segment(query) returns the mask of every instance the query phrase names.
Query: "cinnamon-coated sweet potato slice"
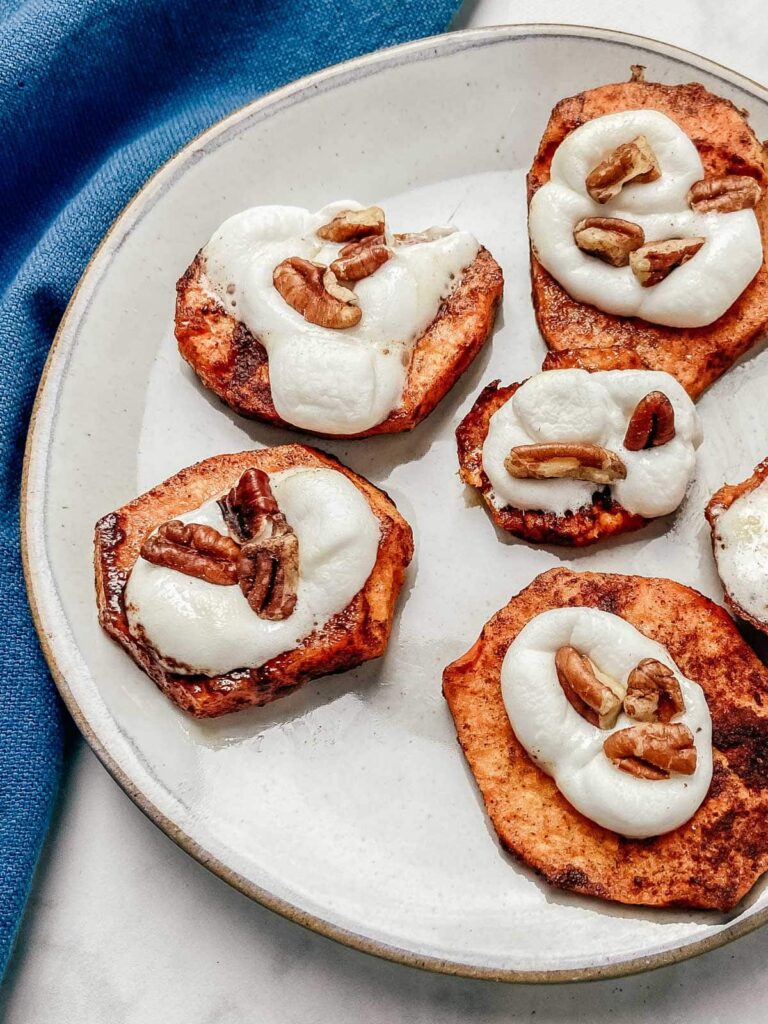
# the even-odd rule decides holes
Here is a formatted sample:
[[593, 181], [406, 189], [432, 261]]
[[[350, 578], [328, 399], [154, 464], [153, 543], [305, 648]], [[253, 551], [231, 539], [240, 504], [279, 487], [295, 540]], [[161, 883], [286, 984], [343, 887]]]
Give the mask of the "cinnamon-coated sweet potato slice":
[[[410, 430], [428, 415], [453, 386], [478, 354], [491, 333], [497, 308], [503, 293], [503, 273], [487, 249], [481, 248], [474, 260], [463, 272], [453, 292], [442, 304], [436, 317], [412, 349], [401, 403], [383, 422], [362, 432], [346, 437], [362, 437]], [[278, 416], [271, 395], [267, 350], [244, 325], [229, 314], [206, 287], [203, 258], [199, 254], [177, 284], [175, 331], [180, 353], [194, 370], [204, 385], [240, 414], [285, 427], [293, 427]]]
[[500, 509], [491, 499], [491, 484], [482, 466], [482, 451], [492, 415], [510, 399], [520, 385], [519, 383], [501, 387], [498, 380], [492, 382], [483, 389], [472, 408], [457, 427], [456, 434], [461, 478], [467, 484], [479, 490], [493, 522], [502, 529], [533, 543], [553, 543], [578, 547], [587, 546], [605, 538], [641, 528], [648, 520], [623, 508], [597, 485], [592, 502], [572, 512], [563, 515], [541, 510], [526, 510], [507, 505]]
[[[553, 569], [539, 576], [488, 621], [472, 648], [443, 671], [443, 691], [455, 723], [459, 740], [502, 846], [556, 887], [627, 904], [667, 907], [676, 906], [729, 910], [742, 899], [768, 867], [768, 672], [740, 635], [727, 613], [698, 592], [669, 580]], [[536, 766], [516, 737], [505, 708], [500, 685], [501, 666], [508, 647], [526, 623], [542, 612], [565, 606], [593, 607], [622, 617], [648, 637], [664, 645], [682, 672], [704, 689], [713, 722], [714, 772], [709, 792], [691, 820], [666, 835], [640, 840], [624, 838], [581, 815], [560, 793], [553, 779]]]
[[[108, 634], [116, 640], [174, 703], [196, 717], [213, 717], [253, 705], [262, 705], [293, 690], [299, 684], [319, 676], [344, 671], [383, 654], [390, 634], [395, 605], [414, 548], [411, 529], [386, 494], [327, 454], [296, 444], [212, 457], [186, 469], [98, 521], [95, 533], [95, 568], [99, 621]], [[161, 666], [151, 647], [129, 632], [123, 597], [127, 581], [144, 540], [157, 526], [199, 506], [230, 489], [251, 466], [272, 473], [297, 467], [330, 468], [343, 473], [362, 493], [379, 522], [381, 531], [377, 559], [368, 580], [347, 607], [294, 648], [257, 667], [246, 666], [223, 675], [212, 677], [174, 673]]]
[[[670, 372], [695, 399], [759, 339], [768, 324], [768, 270], [765, 263], [740, 297], [717, 321], [705, 327], [682, 329], [653, 324], [637, 318], [615, 316], [573, 299], [531, 254], [532, 296], [538, 325], [548, 347], [566, 360], [552, 365], [594, 365], [596, 349], [601, 351], [601, 369], [625, 368], [626, 352], [636, 355], [638, 367]], [[528, 201], [549, 178], [551, 162], [556, 149], [569, 133], [593, 118], [625, 110], [652, 108], [670, 117], [689, 135], [699, 151], [706, 176], [748, 175], [756, 179], [764, 191], [755, 211], [762, 233], [764, 252], [768, 250], [768, 160], [765, 149], [747, 123], [746, 116], [729, 101], [714, 95], [698, 83], [670, 86], [640, 80], [600, 86], [560, 101], [552, 112], [528, 176]], [[587, 363], [579, 361], [583, 352]]]

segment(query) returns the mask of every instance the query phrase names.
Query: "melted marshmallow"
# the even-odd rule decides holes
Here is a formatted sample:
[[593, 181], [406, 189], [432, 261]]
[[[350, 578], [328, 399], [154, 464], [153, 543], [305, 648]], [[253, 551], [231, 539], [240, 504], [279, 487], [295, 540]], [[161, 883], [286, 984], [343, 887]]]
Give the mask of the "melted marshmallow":
[[[642, 838], [662, 834], [680, 826], [694, 814], [706, 795], [712, 774], [711, 719], [701, 686], [683, 676], [664, 647], [649, 639], [620, 617], [592, 608], [557, 608], [536, 616], [522, 629], [507, 651], [501, 670], [502, 695], [514, 734], [540, 768], [553, 777], [561, 793], [578, 811], [602, 826], [629, 837]], [[689, 727], [697, 752], [697, 768], [692, 776], [673, 774], [668, 780], [641, 780], [615, 767], [603, 752], [603, 743], [612, 732], [638, 724], [621, 712], [614, 728], [604, 731], [588, 723], [569, 703], [557, 678], [554, 660], [557, 649], [568, 644], [589, 657], [600, 670], [625, 687], [629, 674], [643, 658], [655, 658], [675, 672], [685, 703], [684, 713], [673, 720]]]
[[761, 622], [768, 622], [768, 480], [764, 480], [753, 490], [738, 497], [733, 504], [718, 516], [715, 523], [714, 550], [720, 577], [728, 594], [746, 613]]
[[[361, 492], [342, 474], [332, 469], [294, 469], [270, 475], [272, 490], [283, 514], [297, 535], [299, 546], [299, 580], [295, 610], [285, 621], [270, 621], [257, 617], [238, 586], [218, 586], [138, 558], [124, 592], [130, 632], [145, 637], [160, 654], [161, 663], [171, 670], [213, 676], [244, 667], [256, 667], [293, 648], [348, 605], [368, 579], [376, 561], [380, 536], [379, 523]], [[179, 517], [183, 522], [205, 523], [226, 534], [226, 527], [215, 499]]]
[[[728, 213], [696, 213], [689, 208], [686, 194], [691, 185], [705, 176], [694, 142], [669, 118], [655, 110], [634, 110], [599, 117], [574, 130], [559, 146], [552, 160], [550, 181], [535, 193], [529, 211], [529, 230], [536, 257], [573, 298], [615, 315], [640, 317], [647, 321], [675, 327], [696, 327], [710, 324], [728, 309], [747, 286], [762, 265], [762, 244], [757, 217], [752, 209]], [[697, 254], [655, 286], [643, 288], [629, 266], [616, 268], [578, 249], [572, 234], [577, 221], [589, 217], [611, 217], [629, 220], [644, 228], [646, 243], [676, 237], [703, 237], [707, 240]], [[602, 205], [590, 199], [584, 182], [590, 171], [616, 147], [644, 134], [659, 162], [662, 176], [654, 182], [626, 185], [617, 196]]]
[[[492, 486], [491, 499], [499, 508], [508, 505], [563, 514], [589, 504], [599, 485], [572, 479], [519, 479], [511, 476], [503, 464], [512, 447], [533, 443], [582, 441], [597, 444], [618, 454], [627, 468], [627, 478], [611, 484], [611, 494], [628, 511], [650, 518], [667, 514], [679, 506], [695, 468], [695, 449], [701, 442], [701, 425], [693, 403], [678, 381], [664, 372], [631, 370], [587, 372], [581, 369], [547, 370], [527, 380], [491, 418], [482, 456], [483, 468]], [[638, 402], [651, 391], [662, 391], [669, 399], [675, 411], [675, 437], [664, 446], [632, 452], [622, 447], [627, 425]]]
[[466, 231], [449, 230], [428, 242], [393, 246], [393, 256], [377, 271], [354, 286], [363, 314], [357, 326], [339, 331], [311, 324], [287, 304], [272, 283], [273, 269], [286, 258], [295, 256], [330, 265], [342, 246], [322, 240], [314, 233], [343, 209], [362, 209], [358, 202], [335, 202], [314, 214], [299, 207], [268, 206], [253, 208], [231, 217], [215, 233], [203, 251], [207, 278], [218, 300], [259, 339], [268, 351], [271, 393], [277, 412], [285, 421], [305, 429], [337, 434], [350, 434], [368, 429], [383, 421], [401, 400], [411, 348], [436, 316], [442, 300], [454, 289], [458, 275], [474, 260], [479, 248], [477, 240]]

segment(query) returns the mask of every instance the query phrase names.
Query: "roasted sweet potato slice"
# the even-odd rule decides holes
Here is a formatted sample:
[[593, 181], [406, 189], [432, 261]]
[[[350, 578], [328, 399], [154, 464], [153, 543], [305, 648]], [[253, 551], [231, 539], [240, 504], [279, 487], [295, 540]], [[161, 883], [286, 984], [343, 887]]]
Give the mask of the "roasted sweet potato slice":
[[[107, 633], [119, 643], [175, 704], [196, 717], [213, 717], [253, 705], [263, 705], [313, 678], [348, 669], [383, 654], [389, 637], [395, 605], [413, 550], [412, 531], [386, 494], [327, 454], [301, 445], [283, 446], [214, 457], [189, 467], [97, 522], [95, 536], [95, 566], [99, 621]], [[146, 537], [160, 524], [197, 507], [236, 484], [245, 470], [252, 467], [271, 473], [299, 466], [334, 469], [344, 474], [361, 491], [380, 524], [381, 532], [377, 560], [367, 581], [349, 605], [322, 628], [308, 636], [296, 647], [255, 668], [247, 666], [219, 677], [193, 676], [171, 672], [160, 665], [151, 647], [129, 632], [123, 597], [128, 577]]]
[[[497, 308], [503, 292], [502, 270], [488, 251], [481, 248], [474, 260], [464, 271], [455, 289], [443, 303], [435, 318], [413, 348], [401, 403], [383, 422], [359, 434], [346, 436], [362, 437], [410, 430], [425, 418], [448, 392], [477, 355], [491, 333]], [[194, 370], [204, 385], [240, 414], [285, 427], [293, 426], [281, 419], [274, 406], [270, 388], [268, 356], [265, 347], [244, 326], [227, 312], [206, 287], [202, 257], [198, 255], [177, 284], [175, 331], [180, 353]]]
[[[726, 313], [707, 327], [684, 329], [656, 325], [637, 318], [613, 316], [573, 299], [531, 254], [532, 295], [538, 325], [548, 347], [566, 360], [555, 365], [595, 365], [594, 350], [601, 350], [601, 369], [625, 368], [626, 352], [635, 353], [637, 366], [666, 371], [675, 376], [695, 399], [761, 337], [768, 323], [768, 270], [765, 263], [751, 283]], [[528, 200], [549, 179], [551, 160], [559, 144], [577, 127], [597, 117], [629, 109], [652, 108], [670, 117], [688, 134], [697, 147], [707, 176], [746, 175], [754, 178], [764, 190], [755, 211], [763, 239], [764, 251], [768, 251], [768, 156], [746, 120], [745, 114], [727, 100], [715, 96], [698, 83], [674, 86], [638, 81], [600, 86], [561, 101], [552, 112], [528, 177]]]
[[[729, 910], [742, 899], [768, 867], [768, 672], [742, 638], [726, 612], [696, 591], [668, 580], [553, 569], [541, 575], [492, 617], [471, 649], [445, 669], [442, 688], [456, 725], [459, 740], [502, 846], [556, 887], [627, 904], [667, 907], [676, 906]], [[584, 817], [560, 794], [553, 779], [536, 766], [515, 736], [504, 706], [500, 685], [501, 664], [509, 646], [525, 624], [541, 612], [565, 606], [589, 606], [621, 616], [647, 636], [665, 646], [683, 673], [703, 687], [713, 721], [714, 775], [706, 798], [689, 822], [664, 836], [641, 840], [626, 839]]]
[[552, 512], [519, 509], [508, 505], [500, 509], [490, 500], [491, 484], [482, 467], [482, 449], [488, 432], [491, 416], [510, 399], [520, 385], [519, 383], [501, 387], [498, 380], [492, 382], [483, 389], [472, 408], [457, 427], [456, 434], [461, 478], [464, 482], [480, 491], [493, 522], [502, 529], [533, 543], [553, 543], [579, 547], [586, 546], [605, 538], [638, 529], [648, 523], [645, 518], [626, 510], [597, 486], [592, 502], [569, 514], [559, 515]]

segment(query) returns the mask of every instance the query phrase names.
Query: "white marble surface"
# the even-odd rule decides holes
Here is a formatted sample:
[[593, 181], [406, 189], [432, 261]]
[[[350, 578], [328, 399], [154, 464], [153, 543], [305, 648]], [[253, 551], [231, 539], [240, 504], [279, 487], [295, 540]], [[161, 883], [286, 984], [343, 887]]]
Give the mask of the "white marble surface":
[[[630, 1022], [651, 1018], [663, 1024], [711, 1024], [738, 1019], [741, 1024], [763, 1022], [768, 1001], [768, 974], [762, 970], [768, 950], [768, 929], [704, 957], [648, 975], [616, 981], [548, 987], [502, 985], [435, 976], [381, 961], [339, 946], [281, 919], [234, 892], [179, 850], [134, 807], [84, 746], [78, 743], [71, 757], [54, 828], [39, 871], [15, 956], [0, 992], [0, 1019], [9, 1024], [106, 1024], [259, 1022], [281, 1024], [323, 1022], [386, 1024], [466, 1024], [528, 1019], [544, 1024]], [[649, 35], [694, 50], [759, 80], [765, 77], [764, 58], [768, 36], [763, 3], [743, 0], [729, 6], [727, 20], [722, 17], [723, 4], [693, 0], [598, 3], [594, 1], [475, 0], [466, 4], [457, 20], [458, 27], [500, 23], [542, 21], [599, 25]]]

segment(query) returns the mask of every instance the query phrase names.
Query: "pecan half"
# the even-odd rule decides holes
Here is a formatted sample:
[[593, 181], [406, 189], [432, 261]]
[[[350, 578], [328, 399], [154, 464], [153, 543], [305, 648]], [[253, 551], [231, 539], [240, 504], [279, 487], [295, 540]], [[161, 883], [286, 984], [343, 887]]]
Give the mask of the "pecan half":
[[373, 235], [383, 235], [385, 228], [385, 215], [383, 209], [377, 206], [372, 206], [361, 210], [345, 210], [336, 215], [329, 223], [317, 229], [317, 235], [326, 240], [334, 242], [347, 242]]
[[594, 444], [581, 442], [539, 443], [513, 447], [503, 463], [512, 477], [538, 479], [561, 478], [572, 478], [602, 484], [608, 484], [626, 477], [626, 467], [618, 455], [614, 452]]
[[691, 208], [698, 213], [716, 212], [725, 213], [756, 207], [763, 193], [759, 184], [753, 177], [745, 175], [729, 175], [721, 177], [701, 180], [693, 184], [688, 193], [688, 201]]
[[654, 153], [644, 136], [640, 135], [633, 140], [618, 146], [588, 174], [585, 183], [588, 194], [598, 203], [603, 204], [619, 194], [624, 185], [631, 182], [644, 183], [659, 179], [661, 174], [660, 167]]
[[231, 535], [238, 543], [242, 544], [253, 539], [264, 531], [268, 519], [280, 511], [271, 489], [268, 475], [260, 469], [249, 468], [242, 475], [237, 483], [224, 498], [218, 500], [218, 505]]
[[665, 445], [675, 437], [675, 419], [674, 408], [666, 395], [658, 391], [653, 391], [644, 396], [637, 405], [629, 421], [624, 440], [624, 447], [632, 452]]
[[677, 238], [661, 241], [651, 242], [630, 254], [630, 265], [633, 272], [643, 287], [649, 287], [657, 284], [664, 279], [675, 269], [688, 262], [704, 245], [705, 239], [700, 236], [690, 238]]
[[640, 226], [632, 222], [617, 218], [587, 218], [579, 221], [575, 226], [573, 232], [574, 240], [579, 249], [591, 255], [595, 256], [616, 267], [627, 266], [631, 252], [641, 247], [645, 241], [644, 231]]
[[240, 587], [250, 606], [260, 618], [271, 620], [282, 620], [291, 616], [296, 604], [299, 573], [299, 558], [297, 537], [280, 512], [271, 517], [264, 534], [244, 544], [240, 550], [237, 568]]
[[185, 524], [179, 520], [172, 520], [160, 526], [156, 533], [145, 539], [140, 551], [141, 557], [154, 564], [167, 567], [217, 585], [235, 585], [238, 581], [237, 562], [240, 551], [239, 546], [230, 538], [225, 536], [212, 527], [201, 524]]
[[650, 722], [657, 721], [667, 724], [671, 719], [685, 710], [684, 701], [679, 683], [674, 673], [667, 666], [655, 659], [648, 658], [642, 660], [630, 674], [628, 678], [626, 695], [624, 699], [624, 708], [628, 716], [638, 721]]
[[382, 235], [373, 235], [358, 241], [344, 246], [339, 252], [336, 259], [331, 263], [329, 268], [339, 280], [348, 281], [355, 281], [368, 277], [388, 261], [392, 254]]
[[218, 504], [230, 532], [243, 546], [238, 550], [236, 579], [251, 607], [259, 617], [272, 620], [286, 619], [293, 611], [296, 603], [299, 571], [298, 539], [281, 512], [272, 491], [268, 475], [259, 469], [248, 468], [238, 482]]
[[684, 724], [645, 723], [619, 730], [608, 737], [603, 746], [604, 752], [617, 768], [642, 778], [659, 779], [668, 778], [671, 771], [690, 776], [696, 771], [697, 754], [692, 733]]
[[620, 685], [598, 670], [591, 660], [569, 645], [558, 649], [555, 655], [555, 666], [558, 679], [566, 697], [577, 712], [590, 723], [602, 729], [611, 728], [615, 723], [622, 705], [622, 693]]
[[291, 257], [281, 262], [273, 271], [273, 284], [285, 301], [309, 322], [332, 329], [344, 329], [358, 324], [363, 314], [353, 292], [338, 285], [334, 274], [324, 266], [298, 257]]

